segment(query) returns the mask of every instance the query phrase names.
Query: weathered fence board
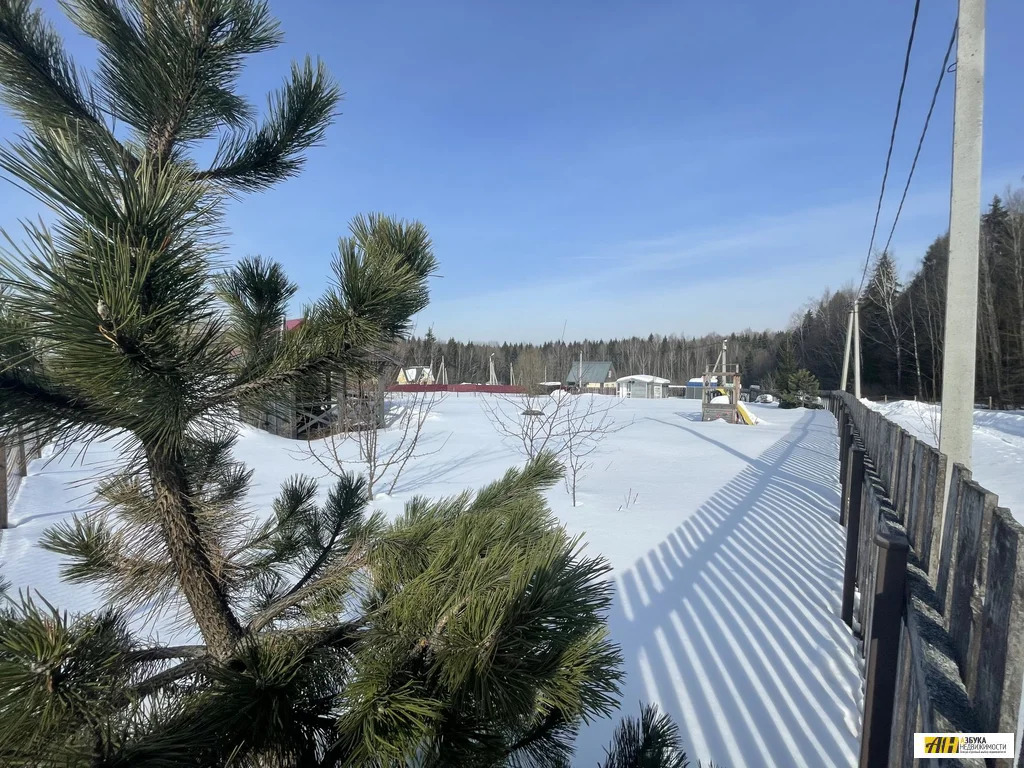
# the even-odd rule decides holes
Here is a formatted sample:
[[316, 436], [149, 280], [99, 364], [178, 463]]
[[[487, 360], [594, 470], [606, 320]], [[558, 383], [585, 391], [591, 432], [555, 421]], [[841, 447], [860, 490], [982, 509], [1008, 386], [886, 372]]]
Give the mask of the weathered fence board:
[[993, 511], [989, 539], [986, 597], [982, 611], [977, 673], [974, 682], [974, 701], [980, 724], [992, 732], [1017, 732], [1021, 688], [1024, 678], [1024, 569], [1024, 529], [1006, 509], [998, 508]]
[[979, 660], [975, 654], [979, 651], [981, 613], [986, 588], [988, 539], [992, 515], [997, 503], [997, 498], [972, 481], [962, 483], [959, 533], [956, 544], [956, 567], [949, 580], [949, 592], [946, 604], [948, 629], [962, 669], [965, 685], [971, 690]]
[[957, 464], [953, 467], [945, 516], [942, 529], [938, 571], [936, 579], [936, 592], [943, 606], [944, 615], [948, 617], [947, 595], [951, 573], [955, 566], [957, 540], [960, 534], [961, 502], [964, 484], [970, 480], [971, 472], [961, 465]]
[[[998, 508], [998, 497], [972, 480], [970, 471], [961, 465], [948, 466], [946, 456], [844, 393], [834, 393], [829, 405], [841, 427], [841, 518], [848, 528], [841, 612], [843, 620], [858, 630], [868, 667], [861, 754], [861, 765], [912, 766], [914, 732], [960, 732], [1017, 733], [1024, 682], [1024, 529], [1007, 510]], [[906, 532], [907, 562], [896, 567], [892, 558], [892, 531]], [[935, 764], [1010, 768], [1013, 760], [959, 760], [948, 758]], [[877, 598], [900, 579], [894, 568], [905, 575], [906, 589], [899, 601], [889, 602]], [[1023, 744], [1018, 767], [1024, 766]]]

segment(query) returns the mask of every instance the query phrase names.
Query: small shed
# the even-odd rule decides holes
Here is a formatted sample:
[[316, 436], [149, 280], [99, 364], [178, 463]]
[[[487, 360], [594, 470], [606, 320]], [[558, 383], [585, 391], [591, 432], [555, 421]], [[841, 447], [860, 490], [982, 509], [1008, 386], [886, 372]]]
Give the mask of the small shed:
[[702, 400], [704, 392], [704, 381], [702, 377], [695, 377], [687, 380], [685, 399], [693, 399]]
[[616, 384], [619, 397], [624, 398], [639, 398], [660, 399], [668, 396], [668, 390], [669, 380], [651, 375], [642, 374], [618, 378]]

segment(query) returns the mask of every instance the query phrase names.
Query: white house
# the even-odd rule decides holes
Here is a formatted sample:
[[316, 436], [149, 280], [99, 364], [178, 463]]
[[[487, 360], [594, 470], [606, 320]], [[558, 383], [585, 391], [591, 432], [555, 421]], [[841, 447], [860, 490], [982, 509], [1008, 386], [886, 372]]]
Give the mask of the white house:
[[624, 398], [645, 398], [660, 399], [668, 396], [668, 390], [669, 380], [651, 375], [642, 374], [618, 378], [616, 382], [618, 396]]

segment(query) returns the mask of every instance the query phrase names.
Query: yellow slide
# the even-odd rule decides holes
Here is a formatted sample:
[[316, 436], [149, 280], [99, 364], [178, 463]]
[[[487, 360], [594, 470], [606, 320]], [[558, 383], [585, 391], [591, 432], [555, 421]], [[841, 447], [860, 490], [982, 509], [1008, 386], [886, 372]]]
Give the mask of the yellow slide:
[[738, 413], [743, 422], [748, 425], [756, 425], [758, 421], [756, 416], [749, 412], [743, 402], [738, 402], [736, 405]]

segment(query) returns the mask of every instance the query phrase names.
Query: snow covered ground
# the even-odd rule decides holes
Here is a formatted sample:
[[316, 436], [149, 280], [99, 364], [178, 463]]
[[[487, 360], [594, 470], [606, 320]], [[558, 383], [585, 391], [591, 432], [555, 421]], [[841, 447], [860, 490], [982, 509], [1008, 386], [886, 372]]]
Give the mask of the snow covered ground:
[[[985, 410], [974, 410], [973, 478], [982, 486], [998, 495], [1000, 505], [1010, 510], [1018, 521], [1024, 523], [1024, 412]], [[937, 446], [941, 416], [940, 406], [914, 401], [897, 401], [882, 403], [865, 401], [865, 403], [916, 436], [932, 445]]]
[[[691, 760], [713, 758], [724, 766], [786, 766], [814, 768], [855, 764], [862, 695], [854, 642], [839, 618], [843, 532], [837, 521], [838, 484], [836, 431], [827, 411], [779, 411], [773, 406], [750, 406], [763, 422], [755, 427], [699, 422], [699, 402], [679, 399], [648, 400], [622, 400], [615, 417], [628, 426], [608, 437], [580, 486], [576, 508], [562, 487], [549, 491], [551, 507], [572, 533], [584, 533], [590, 550], [603, 554], [612, 564], [617, 596], [608, 621], [625, 658], [622, 710], [636, 714], [640, 701], [655, 701], [679, 723]], [[37, 547], [38, 537], [48, 526], [90, 505], [90, 490], [98, 473], [119, 459], [111, 445], [96, 444], [81, 461], [71, 454], [33, 463], [10, 516], [14, 528], [0, 533], [0, 570], [16, 589], [35, 588], [52, 602], [71, 611], [97, 608], [99, 599], [89, 588], [61, 584], [57, 557]], [[510, 445], [504, 444], [483, 413], [480, 395], [449, 396], [426, 423], [424, 448], [439, 451], [410, 463], [392, 497], [379, 496], [374, 506], [393, 515], [414, 495], [441, 496], [484, 485], [521, 460]], [[294, 473], [324, 474], [305, 454], [305, 445], [244, 427], [235, 453], [256, 470], [249, 502], [254, 510], [267, 510], [282, 481]], [[594, 766], [601, 758], [615, 721], [605, 720], [588, 725], [578, 738], [575, 765]]]

